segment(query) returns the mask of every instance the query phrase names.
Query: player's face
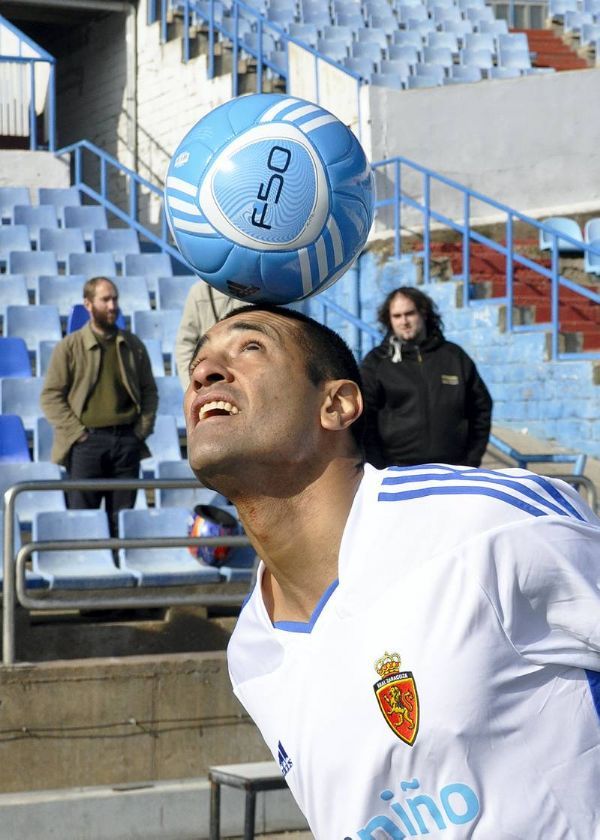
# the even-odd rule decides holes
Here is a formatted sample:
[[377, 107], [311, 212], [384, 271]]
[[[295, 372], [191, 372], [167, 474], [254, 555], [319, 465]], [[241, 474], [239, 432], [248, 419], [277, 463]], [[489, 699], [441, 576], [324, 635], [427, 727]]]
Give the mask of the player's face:
[[108, 281], [101, 281], [96, 286], [95, 293], [92, 300], [84, 300], [84, 304], [90, 315], [92, 326], [97, 328], [100, 331], [110, 331], [115, 329], [116, 321], [118, 314], [118, 290]]
[[394, 334], [403, 341], [407, 342], [414, 341], [421, 341], [425, 336], [425, 326], [423, 318], [410, 298], [398, 293], [392, 300], [389, 308], [389, 312], [391, 327]]
[[233, 316], [213, 326], [201, 342], [192, 361], [190, 383], [184, 398], [190, 464], [200, 479], [208, 483], [217, 476], [234, 476], [242, 470], [248, 479], [254, 469], [257, 475], [264, 468], [281, 473], [287, 467], [302, 464], [314, 453], [320, 428], [320, 411], [323, 389], [310, 383], [297, 338], [299, 325], [273, 313], [258, 311]]

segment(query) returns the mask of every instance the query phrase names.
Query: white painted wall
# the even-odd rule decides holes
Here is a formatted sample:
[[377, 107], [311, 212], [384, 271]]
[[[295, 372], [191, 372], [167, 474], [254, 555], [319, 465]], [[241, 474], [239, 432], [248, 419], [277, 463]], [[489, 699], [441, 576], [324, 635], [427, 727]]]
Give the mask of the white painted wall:
[[[515, 80], [496, 80], [439, 88], [404, 91], [370, 88], [372, 159], [376, 160], [401, 155], [528, 214], [538, 216], [564, 208], [585, 210], [600, 207], [600, 69], [591, 69], [528, 77]], [[457, 219], [462, 214], [462, 205], [447, 190], [437, 189], [435, 208]], [[423, 192], [421, 179], [409, 178], [403, 184], [403, 189], [421, 199]], [[472, 210], [476, 217], [490, 216], [490, 209], [474, 203]]]

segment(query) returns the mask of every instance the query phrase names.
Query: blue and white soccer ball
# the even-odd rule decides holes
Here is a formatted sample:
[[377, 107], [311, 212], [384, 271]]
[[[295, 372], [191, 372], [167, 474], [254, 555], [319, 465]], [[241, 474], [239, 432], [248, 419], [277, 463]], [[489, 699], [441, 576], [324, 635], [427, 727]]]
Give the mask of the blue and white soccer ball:
[[290, 303], [313, 295], [335, 282], [353, 262], [365, 245], [373, 221], [374, 203], [373, 175], [363, 150], [355, 136], [337, 117], [315, 104], [282, 94], [257, 94], [233, 99], [204, 116], [186, 135], [172, 157], [166, 179], [165, 202], [168, 221], [179, 250], [194, 271], [216, 289], [246, 302]]

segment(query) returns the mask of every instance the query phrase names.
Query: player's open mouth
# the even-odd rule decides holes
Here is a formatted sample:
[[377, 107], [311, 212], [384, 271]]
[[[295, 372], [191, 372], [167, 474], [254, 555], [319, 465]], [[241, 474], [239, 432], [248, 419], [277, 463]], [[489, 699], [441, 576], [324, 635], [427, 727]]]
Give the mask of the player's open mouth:
[[212, 417], [219, 416], [226, 416], [237, 415], [239, 411], [238, 407], [229, 402], [217, 400], [204, 404], [201, 408], [199, 414], [199, 421]]

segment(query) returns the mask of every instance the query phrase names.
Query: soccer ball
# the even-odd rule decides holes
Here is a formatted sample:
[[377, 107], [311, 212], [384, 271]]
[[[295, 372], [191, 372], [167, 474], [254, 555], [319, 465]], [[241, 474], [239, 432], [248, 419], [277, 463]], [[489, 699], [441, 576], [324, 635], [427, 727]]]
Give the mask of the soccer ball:
[[335, 282], [355, 260], [365, 243], [373, 220], [374, 202], [373, 175], [363, 150], [353, 133], [335, 116], [314, 103], [281, 94], [255, 94], [234, 99], [211, 111], [188, 132], [171, 158], [165, 185], [165, 206], [170, 229], [182, 255], [196, 273], [218, 291], [247, 302], [289, 303], [313, 295]]
[[[243, 528], [235, 516], [222, 508], [208, 504], [196, 505], [188, 530], [189, 535], [195, 537], [215, 537], [241, 535], [245, 534]], [[225, 564], [232, 564], [239, 567], [251, 567], [255, 556], [253, 549], [244, 547], [218, 546], [190, 546], [189, 551], [193, 556], [208, 565], [220, 567]]]

